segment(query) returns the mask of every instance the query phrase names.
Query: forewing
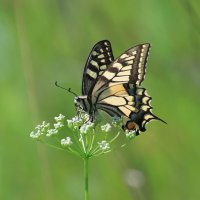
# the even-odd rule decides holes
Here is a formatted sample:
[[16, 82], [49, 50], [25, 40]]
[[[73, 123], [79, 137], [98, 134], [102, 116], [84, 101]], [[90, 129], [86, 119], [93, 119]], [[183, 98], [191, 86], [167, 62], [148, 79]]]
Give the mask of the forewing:
[[113, 85], [125, 83], [131, 83], [135, 85], [140, 85], [142, 81], [143, 81], [145, 76], [147, 59], [150, 46], [151, 45], [147, 43], [145, 44], [138, 45], [128, 50], [116, 59], [108, 68], [98, 79], [97, 83], [96, 83], [93, 91], [93, 95], [99, 90], [103, 88], [103, 87], [107, 87]]
[[82, 93], [83, 95], [87, 95], [89, 92], [94, 86], [98, 77], [106, 70], [111, 62], [113, 62], [114, 59], [110, 42], [108, 40], [105, 40], [98, 42], [92, 49], [87, 60], [84, 70], [82, 82]]

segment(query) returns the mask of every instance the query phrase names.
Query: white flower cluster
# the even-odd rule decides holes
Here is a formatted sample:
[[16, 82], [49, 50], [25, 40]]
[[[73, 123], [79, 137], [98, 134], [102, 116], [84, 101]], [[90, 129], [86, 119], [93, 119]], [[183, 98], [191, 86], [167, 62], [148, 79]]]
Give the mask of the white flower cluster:
[[80, 128], [80, 133], [85, 134], [89, 133], [90, 131], [91, 133], [94, 127], [94, 123], [90, 122], [86, 122], [88, 123], [84, 123]]
[[34, 139], [37, 139], [46, 132], [49, 128], [50, 124], [45, 122], [44, 120], [41, 125], [37, 125], [35, 128], [35, 130], [30, 133], [30, 137]]
[[78, 116], [73, 117], [71, 120], [67, 120], [68, 127], [72, 129], [76, 130], [80, 129], [81, 133], [86, 133], [88, 130], [89, 129], [95, 125], [89, 121], [89, 115], [86, 113], [80, 113], [80, 115]]
[[102, 140], [104, 141], [98, 142], [99, 147], [102, 151], [106, 151], [110, 149], [110, 145], [106, 140]]
[[[111, 151], [110, 145], [118, 138], [121, 133], [121, 128], [122, 120], [120, 117], [114, 116], [111, 123], [104, 123], [102, 116], [95, 116], [95, 120], [94, 122], [90, 120], [92, 118], [87, 113], [81, 112], [79, 115], [67, 120], [67, 125], [73, 135], [73, 139], [65, 135], [61, 140], [59, 133], [60, 129], [65, 126], [65, 116], [60, 113], [58, 117], [54, 117], [55, 121], [51, 128], [49, 123], [43, 121], [41, 125], [36, 126], [35, 130], [30, 133], [30, 137], [34, 139], [39, 140], [43, 142], [47, 142], [44, 137], [45, 136], [47, 137], [56, 136], [55, 140], [59, 138], [59, 146], [58, 148], [62, 149], [66, 148], [73, 153], [80, 155], [81, 157], [85, 154], [91, 156], [96, 155], [100, 155]], [[137, 132], [133, 131], [125, 131], [126, 138], [130, 140], [134, 138]], [[75, 145], [79, 145], [78, 149]], [[50, 145], [53, 146], [55, 145]]]
[[41, 135], [47, 134], [46, 135], [47, 137], [57, 134], [59, 129], [63, 127], [64, 125], [64, 120], [65, 116], [61, 114], [59, 114], [59, 116], [54, 118], [56, 122], [53, 129], [50, 129], [50, 124], [45, 122], [44, 120], [41, 125], [37, 125], [35, 128], [35, 130], [30, 133], [30, 137], [34, 139], [39, 139]]
[[54, 118], [56, 122], [54, 125], [54, 129], [49, 129], [47, 132], [46, 136], [49, 137], [53, 135], [56, 135], [57, 134], [59, 129], [63, 127], [64, 127], [64, 120], [65, 116], [61, 114], [58, 115], [60, 116], [54, 117]]
[[57, 129], [49, 129], [47, 132], [46, 136], [49, 137], [53, 135], [55, 135], [59, 132], [58, 131]]
[[126, 132], [126, 136], [129, 140], [133, 139], [136, 135], [136, 134], [135, 130], [130, 131]]
[[67, 120], [68, 127], [74, 129], [78, 129], [81, 125], [83, 123], [83, 119], [80, 117], [76, 116], [74, 117], [70, 120]]
[[69, 146], [73, 144], [73, 143], [70, 137], [65, 137], [67, 138], [61, 139], [61, 145], [64, 146]]
[[110, 124], [108, 123], [106, 124], [101, 126], [101, 130], [105, 132], [109, 132], [111, 129], [112, 128]]
[[65, 117], [65, 116], [61, 114], [60, 113], [58, 117], [54, 117], [55, 121], [58, 122], [63, 121]]
[[122, 123], [122, 119], [119, 117], [118, 116], [114, 116], [113, 118], [112, 116], [112, 123], [114, 127], [116, 127]]

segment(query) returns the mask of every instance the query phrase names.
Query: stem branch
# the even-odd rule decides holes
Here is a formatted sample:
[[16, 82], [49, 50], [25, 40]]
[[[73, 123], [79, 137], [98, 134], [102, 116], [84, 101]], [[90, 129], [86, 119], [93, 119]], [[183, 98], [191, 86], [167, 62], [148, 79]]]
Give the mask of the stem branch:
[[86, 156], [84, 159], [84, 175], [85, 189], [85, 200], [88, 200], [89, 199], [88, 195], [89, 197], [88, 192], [88, 162], [89, 158]]

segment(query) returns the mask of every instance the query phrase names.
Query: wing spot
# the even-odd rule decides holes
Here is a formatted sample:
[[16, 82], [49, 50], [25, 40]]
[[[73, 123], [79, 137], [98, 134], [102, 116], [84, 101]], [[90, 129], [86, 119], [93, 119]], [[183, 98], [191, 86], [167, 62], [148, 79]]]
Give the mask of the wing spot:
[[137, 54], [137, 51], [134, 51], [130, 54], [135, 55]]
[[113, 67], [118, 69], [119, 70], [123, 67], [122, 64], [121, 64], [117, 62], [113, 64]]
[[134, 56], [130, 56], [125, 59], [126, 60], [132, 60], [136, 57]]
[[139, 88], [138, 90], [137, 88], [137, 94], [139, 95], [143, 95], [144, 89], [143, 88]]
[[97, 62], [93, 60], [91, 60], [90, 63], [91, 64], [96, 67], [99, 68], [99, 66]]
[[95, 72], [94, 72], [88, 68], [87, 70], [87, 74], [94, 79], [98, 78], [97, 77], [97, 73]]
[[142, 105], [141, 108], [143, 111], [147, 111], [150, 107], [151, 106], [146, 105]]
[[108, 67], [105, 65], [104, 65], [100, 66], [101, 71], [102, 70], [104, 70]]
[[121, 59], [127, 58], [129, 56], [126, 54], [122, 54], [124, 55], [120, 56]]
[[131, 70], [132, 69], [132, 65], [129, 65], [124, 67], [123, 66], [122, 71]]
[[144, 115], [144, 119], [147, 121], [153, 119], [155, 117], [151, 116], [153, 115], [148, 114]]
[[138, 68], [138, 72], [141, 73], [142, 73], [142, 68]]
[[95, 51], [93, 51], [92, 54], [94, 56], [98, 55], [99, 54]]
[[104, 77], [109, 80], [113, 78], [115, 75], [115, 73], [108, 71], [106, 71], [102, 77]]
[[144, 124], [148, 124], [148, 122], [144, 120], [143, 119], [142, 126], [143, 127], [146, 125]]
[[142, 77], [142, 74], [138, 74], [138, 77], [141, 81]]
[[144, 94], [148, 97], [150, 97], [147, 92], [147, 90], [145, 90]]
[[147, 103], [150, 98], [148, 97], [143, 97], [142, 101], [144, 104], [148, 104]]
[[131, 64], [133, 64], [133, 60], [130, 60], [125, 62], [130, 65]]
[[126, 128], [129, 130], [131, 130], [135, 128], [135, 126], [134, 122], [130, 121], [128, 123], [127, 121]]
[[104, 56], [105, 55], [101, 54], [97, 57], [100, 58], [104, 58]]
[[131, 71], [130, 70], [128, 71], [123, 71], [118, 73], [117, 76], [130, 76], [131, 75]]

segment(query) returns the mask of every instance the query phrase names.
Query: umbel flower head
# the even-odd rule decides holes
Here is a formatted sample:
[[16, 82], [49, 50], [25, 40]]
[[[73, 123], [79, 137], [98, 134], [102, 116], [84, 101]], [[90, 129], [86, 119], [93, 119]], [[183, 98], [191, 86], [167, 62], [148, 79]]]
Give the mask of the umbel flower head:
[[[110, 152], [117, 144], [118, 146], [120, 142], [117, 142], [117, 138], [121, 135], [129, 140], [133, 139], [135, 136], [135, 131], [125, 132], [120, 128], [122, 123], [121, 119], [117, 117], [113, 117], [111, 123], [104, 123], [99, 117], [96, 121], [92, 122], [89, 119], [89, 115], [83, 112], [76, 116], [71, 119], [66, 120], [64, 115], [60, 114], [54, 118], [55, 122], [51, 124], [44, 121], [39, 125], [36, 126], [34, 131], [30, 132], [30, 137], [36, 140], [59, 149], [67, 151], [82, 157], [83, 158], [87, 157], [88, 158]], [[52, 138], [52, 142], [48, 139]], [[120, 146], [124, 146], [124, 144], [120, 144]]]

